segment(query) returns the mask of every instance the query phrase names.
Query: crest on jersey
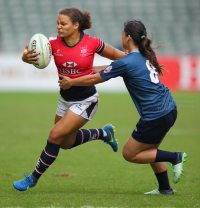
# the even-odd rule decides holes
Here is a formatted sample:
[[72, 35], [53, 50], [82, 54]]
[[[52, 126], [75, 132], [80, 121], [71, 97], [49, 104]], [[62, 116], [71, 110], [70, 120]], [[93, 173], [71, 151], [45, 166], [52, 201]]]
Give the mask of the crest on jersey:
[[61, 65], [67, 68], [73, 68], [77, 66], [78, 65], [74, 62], [66, 62], [63, 64]]
[[85, 47], [80, 47], [80, 56], [84, 57], [85, 56], [86, 56], [88, 51], [87, 46]]
[[113, 67], [112, 66], [108, 66], [104, 71], [104, 73], [109, 73], [112, 69]]

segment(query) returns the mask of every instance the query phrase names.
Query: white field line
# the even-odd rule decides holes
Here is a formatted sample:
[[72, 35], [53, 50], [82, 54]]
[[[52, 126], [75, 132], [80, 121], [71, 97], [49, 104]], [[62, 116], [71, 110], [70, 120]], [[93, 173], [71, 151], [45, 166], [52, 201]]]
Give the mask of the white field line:
[[[122, 207], [97, 207], [85, 205], [78, 208], [126, 208], [126, 206]], [[66, 207], [60, 206], [62, 207], [56, 207], [52, 206], [50, 207], [34, 207], [37, 208], [75, 208], [73, 207]], [[23, 207], [18, 207], [20, 206], [16, 207], [13, 206], [9, 207], [0, 207], [3, 208], [25, 208]], [[174, 207], [153, 207], [156, 208], [176, 208]], [[131, 207], [134, 208], [143, 208], [141, 207]], [[153, 208], [148, 206], [146, 207], [144, 208]]]

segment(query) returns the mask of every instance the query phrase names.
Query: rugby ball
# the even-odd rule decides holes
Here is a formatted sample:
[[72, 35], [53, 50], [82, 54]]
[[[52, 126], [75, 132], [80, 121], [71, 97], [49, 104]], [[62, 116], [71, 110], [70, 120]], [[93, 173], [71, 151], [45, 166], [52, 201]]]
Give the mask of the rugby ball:
[[28, 44], [28, 50], [32, 49], [34, 48], [35, 50], [31, 53], [39, 53], [38, 57], [40, 58], [37, 60], [38, 64], [33, 64], [36, 68], [41, 69], [45, 69], [43, 68], [47, 67], [50, 62], [52, 55], [52, 51], [50, 43], [46, 36], [45, 36], [42, 34], [36, 34], [32, 36]]

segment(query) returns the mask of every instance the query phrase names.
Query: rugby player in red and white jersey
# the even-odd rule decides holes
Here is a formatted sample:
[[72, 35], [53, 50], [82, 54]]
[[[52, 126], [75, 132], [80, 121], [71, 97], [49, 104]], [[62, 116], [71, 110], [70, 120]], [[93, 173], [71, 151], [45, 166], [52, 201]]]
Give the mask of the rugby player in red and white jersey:
[[[117, 141], [114, 135], [114, 130], [112, 125], [110, 124], [98, 129], [79, 129], [83, 126], [93, 117], [97, 109], [99, 96], [96, 90], [95, 86], [76, 86], [66, 90], [60, 88], [60, 97], [58, 100], [58, 105], [55, 118], [55, 124], [50, 133], [47, 142], [47, 144], [41, 154], [37, 164], [32, 174], [21, 180], [13, 182], [13, 185], [16, 189], [22, 191], [27, 190], [28, 187], [34, 187], [37, 183], [39, 178], [54, 161], [59, 153], [60, 148], [65, 149], [69, 149], [91, 140], [100, 139], [109, 144], [115, 152], [118, 150], [118, 146]], [[50, 43], [52, 47], [52, 52], [59, 77], [59, 85], [62, 85], [62, 78], [66, 76], [73, 78], [84, 76], [99, 71], [106, 66], [97, 67], [93, 67], [94, 54], [97, 53], [102, 56], [114, 60], [124, 57], [125, 53], [105, 43], [100, 39], [96, 37], [92, 37], [82, 32], [86, 29], [91, 28], [92, 24], [90, 14], [88, 11], [81, 11], [76, 8], [72, 7], [62, 9], [58, 15], [57, 24], [58, 36], [49, 38]], [[23, 61], [31, 64], [33, 63], [37, 63], [37, 53], [32, 54], [33, 49], [29, 50], [26, 44], [25, 50], [22, 56]]]

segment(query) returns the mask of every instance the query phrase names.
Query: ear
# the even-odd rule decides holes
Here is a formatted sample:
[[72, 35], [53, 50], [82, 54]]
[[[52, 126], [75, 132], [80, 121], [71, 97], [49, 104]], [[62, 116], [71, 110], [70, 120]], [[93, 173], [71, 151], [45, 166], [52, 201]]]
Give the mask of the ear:
[[77, 21], [74, 25], [74, 28], [77, 29], [79, 28], [79, 23]]
[[128, 41], [131, 40], [132, 42], [132, 38], [129, 34], [127, 37], [128, 37]]

